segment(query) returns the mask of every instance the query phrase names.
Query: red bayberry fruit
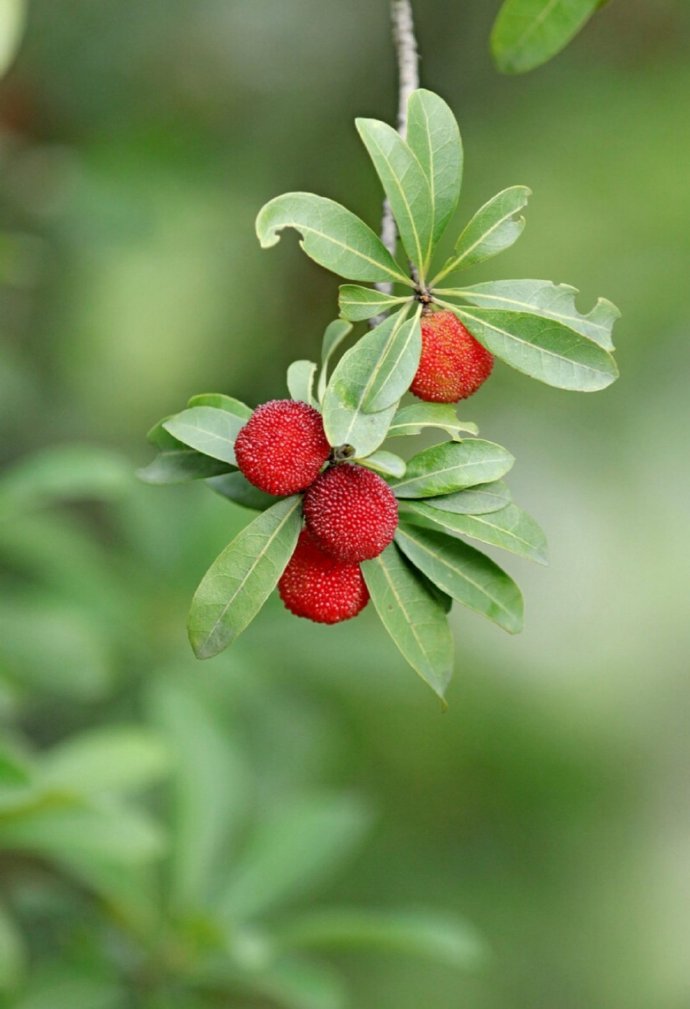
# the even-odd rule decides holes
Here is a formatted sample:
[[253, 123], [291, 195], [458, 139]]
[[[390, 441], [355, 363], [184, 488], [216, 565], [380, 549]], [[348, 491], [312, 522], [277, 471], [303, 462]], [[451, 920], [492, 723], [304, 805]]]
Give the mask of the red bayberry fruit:
[[358, 564], [341, 562], [321, 550], [310, 532], [305, 528], [301, 533], [295, 550], [278, 584], [279, 593], [287, 609], [297, 616], [304, 617], [320, 623], [333, 624], [356, 616], [366, 605], [369, 599], [369, 593]]
[[307, 525], [321, 548], [342, 562], [357, 562], [378, 556], [393, 539], [398, 522], [397, 502], [390, 488], [382, 478], [372, 471], [355, 464], [345, 463], [330, 468], [320, 475], [306, 493], [304, 501], [304, 512]]
[[479, 343], [451, 311], [438, 311], [422, 319], [421, 329], [422, 339], [422, 350], [418, 370], [409, 390], [423, 401], [449, 403], [470, 397], [481, 386], [491, 373], [494, 361], [493, 355]]
[[331, 451], [325, 435], [321, 415], [312, 407], [303, 402], [288, 400], [272, 400], [258, 407], [238, 434], [235, 444], [235, 454], [240, 471], [253, 485], [270, 494], [284, 496], [304, 490], [315, 480]]

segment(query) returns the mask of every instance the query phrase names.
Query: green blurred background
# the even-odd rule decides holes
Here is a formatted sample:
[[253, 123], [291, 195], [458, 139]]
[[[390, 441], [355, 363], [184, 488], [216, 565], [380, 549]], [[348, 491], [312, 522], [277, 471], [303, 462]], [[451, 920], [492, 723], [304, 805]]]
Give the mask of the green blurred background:
[[[523, 240], [473, 277], [542, 277], [579, 286], [583, 310], [604, 294], [624, 311], [616, 332], [622, 379], [603, 394], [579, 396], [542, 387], [502, 366], [462, 414], [515, 453], [514, 496], [546, 527], [553, 557], [548, 570], [508, 564], [526, 591], [526, 631], [515, 640], [465, 611], [453, 616], [458, 658], [447, 715], [405, 665], [372, 613], [333, 629], [296, 621], [274, 599], [231, 652], [202, 665], [192, 659], [183, 628], [193, 587], [247, 514], [200, 488], [138, 486], [132, 473], [151, 457], [143, 433], [197, 391], [224, 391], [252, 404], [284, 394], [284, 369], [293, 358], [314, 356], [325, 324], [334, 317], [337, 280], [303, 257], [290, 234], [271, 252], [260, 252], [252, 224], [259, 206], [280, 192], [298, 188], [329, 195], [376, 223], [381, 195], [351, 122], [356, 114], [392, 118], [396, 85], [384, 0], [32, 0], [20, 55], [0, 86], [1, 457], [9, 466], [0, 491], [0, 706], [6, 750], [0, 758], [0, 982], [11, 1009], [147, 1009], [272, 1006], [337, 1009], [339, 973], [354, 1008], [685, 1009], [690, 1005], [690, 809], [688, 803], [688, 507], [687, 428], [690, 111], [690, 8], [673, 0], [619, 0], [607, 6], [563, 55], [524, 78], [498, 77], [489, 60], [487, 38], [497, 2], [415, 0], [424, 84], [448, 99], [463, 130], [467, 163], [460, 221], [501, 187], [523, 182], [534, 190]], [[276, 979], [256, 983], [291, 906], [305, 913], [327, 906], [435, 908], [468, 923], [465, 953], [421, 961], [403, 952], [319, 953], [323, 973], [291, 988], [279, 958]], [[231, 907], [256, 829], [286, 841], [283, 856], [298, 873], [271, 926], [216, 934], [203, 913], [211, 892], [225, 889]], [[194, 974], [209, 948], [219, 954], [216, 980]], [[49, 447], [77, 443], [87, 449], [44, 455]], [[226, 950], [236, 967], [225, 987]], [[109, 759], [106, 731], [120, 735]]]

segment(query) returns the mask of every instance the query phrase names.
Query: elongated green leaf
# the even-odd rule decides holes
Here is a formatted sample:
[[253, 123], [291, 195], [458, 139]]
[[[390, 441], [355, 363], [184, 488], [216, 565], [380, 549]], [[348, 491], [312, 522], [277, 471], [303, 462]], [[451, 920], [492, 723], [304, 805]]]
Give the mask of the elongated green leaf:
[[55, 747], [43, 756], [42, 783], [49, 788], [79, 795], [97, 794], [110, 791], [125, 792], [149, 786], [164, 776], [170, 765], [170, 754], [162, 739], [152, 731], [136, 727], [122, 727], [110, 726], [89, 731], [72, 737]]
[[518, 586], [503, 570], [485, 555], [464, 543], [443, 533], [401, 523], [396, 534], [396, 543], [412, 563], [453, 599], [487, 617], [509, 632], [516, 633], [521, 630], [523, 618], [523, 600]]
[[292, 801], [284, 808], [262, 819], [244, 851], [235, 861], [227, 887], [220, 897], [219, 908], [222, 917], [229, 922], [254, 918], [296, 897], [304, 898], [307, 890], [316, 886], [343, 862], [361, 842], [370, 821], [369, 813], [359, 800], [347, 795], [318, 795]]
[[310, 405], [314, 405], [313, 388], [317, 367], [316, 363], [306, 360], [294, 361], [289, 367], [287, 374], [287, 382], [288, 390], [292, 399], [304, 402]]
[[416, 911], [400, 910], [386, 911], [343, 908], [307, 913], [288, 923], [279, 933], [279, 939], [288, 946], [301, 948], [337, 950], [362, 949], [369, 951], [381, 950], [411, 956], [419, 956], [457, 968], [474, 968], [485, 962], [488, 955], [487, 947], [475, 929], [463, 919], [433, 911]]
[[511, 494], [507, 485], [501, 479], [487, 484], [481, 484], [453, 494], [428, 499], [428, 504], [436, 509], [463, 515], [474, 515], [485, 514], [500, 510], [511, 503]]
[[340, 319], [336, 319], [327, 326], [323, 336], [321, 356], [321, 370], [319, 376], [317, 390], [318, 402], [322, 402], [327, 385], [329, 364], [334, 354], [353, 329], [350, 322]]
[[258, 511], [264, 511], [276, 503], [276, 497], [260, 490], [252, 485], [241, 472], [232, 472], [224, 475], [211, 478], [206, 481], [207, 486], [220, 495], [243, 507]]
[[357, 460], [361, 465], [374, 470], [386, 476], [400, 478], [405, 475], [406, 468], [406, 464], [404, 460], [398, 456], [390, 452], [383, 450], [378, 450], [366, 458]]
[[388, 326], [388, 320], [384, 320], [377, 329], [382, 327], [386, 334], [385, 342], [381, 341], [381, 350], [364, 391], [363, 409], [369, 413], [381, 411], [397, 404], [412, 382], [419, 366], [421, 346], [420, 310], [412, 319]]
[[294, 550], [301, 526], [300, 497], [295, 496], [279, 501], [252, 521], [221, 553], [204, 576], [193, 598], [188, 625], [190, 642], [198, 659], [210, 658], [224, 649], [244, 630], [257, 614], [276, 585]]
[[383, 624], [405, 659], [442, 700], [451, 677], [453, 666], [453, 643], [443, 604], [392, 543], [379, 557], [362, 563], [362, 571], [374, 605]]
[[612, 356], [597, 344], [555, 321], [528, 314], [489, 309], [460, 307], [443, 304], [453, 311], [475, 337], [496, 356], [519, 371], [547, 384], [562, 389], [587, 392], [597, 391], [606, 388], [618, 377], [618, 369]]
[[469, 487], [499, 479], [509, 471], [514, 462], [513, 456], [505, 449], [497, 444], [479, 439], [470, 439], [460, 442], [447, 442], [427, 448], [408, 461], [406, 474], [404, 478], [391, 484], [394, 492], [398, 498], [423, 498], [450, 494]]
[[187, 448], [182, 448], [160, 452], [147, 466], [140, 468], [137, 472], [138, 477], [144, 482], [157, 485], [181, 483], [199, 479], [204, 479], [233, 471], [230, 464]]
[[352, 322], [364, 321], [398, 307], [411, 299], [404, 297], [398, 297], [380, 292], [375, 289], [366, 288], [354, 285], [341, 285], [339, 289], [339, 309], [343, 318]]
[[599, 298], [594, 308], [585, 315], [578, 312], [575, 303], [575, 296], [579, 293], [577, 289], [567, 284], [554, 284], [548, 281], [536, 280], [507, 280], [480, 284], [462, 289], [438, 291], [445, 296], [460, 297], [474, 306], [528, 313], [555, 320], [608, 350], [613, 350], [612, 331], [615, 322], [620, 316], [619, 310], [607, 299]]
[[431, 286], [436, 287], [441, 279], [456, 269], [467, 268], [495, 256], [515, 243], [524, 229], [525, 223], [524, 217], [518, 216], [520, 210], [525, 207], [531, 194], [531, 190], [524, 186], [514, 186], [500, 192], [479, 209], [460, 235], [453, 254], [433, 281]]
[[433, 428], [441, 430], [455, 438], [462, 433], [477, 435], [478, 431], [477, 425], [470, 422], [462, 421], [457, 418], [455, 406], [450, 404], [414, 403], [401, 408], [396, 412], [388, 432], [388, 438], [416, 435], [420, 434], [425, 428]]
[[279, 241], [279, 232], [286, 227], [292, 227], [302, 234], [301, 246], [307, 255], [326, 268], [347, 279], [372, 282], [395, 281], [410, 286], [414, 286], [374, 232], [354, 214], [332, 200], [312, 194], [296, 192], [282, 195], [272, 200], [261, 209], [256, 221], [256, 231], [262, 248], [270, 248]]
[[526, 72], [546, 62], [563, 49], [581, 29], [598, 7], [602, 6], [602, 0], [505, 0], [494, 25], [491, 35], [491, 50], [499, 70], [513, 74]]
[[418, 159], [412, 152], [406, 142], [394, 128], [377, 120], [360, 118], [355, 120], [356, 126], [371, 158], [382, 184], [398, 227], [401, 240], [409, 259], [417, 266], [422, 283], [428, 266], [433, 248], [433, 215], [430, 184]]
[[415, 523], [442, 529], [446, 534], [466, 536], [503, 549], [543, 564], [548, 563], [548, 553], [545, 535], [534, 519], [513, 503], [500, 510], [481, 515], [460, 514], [437, 509], [424, 502], [414, 502], [409, 505], [406, 513]]
[[184, 444], [207, 456], [235, 465], [234, 442], [241, 428], [246, 424], [246, 420], [226, 410], [213, 407], [200, 406], [187, 409], [164, 422], [164, 426], [167, 431]]
[[207, 905], [215, 897], [219, 879], [225, 879], [232, 845], [243, 817], [249, 792], [246, 769], [233, 743], [232, 735], [192, 684], [186, 689], [165, 677], [155, 683], [149, 697], [149, 709], [154, 723], [164, 736], [174, 758], [174, 774], [172, 780], [172, 829], [169, 877], [166, 881], [166, 895], [176, 911], [188, 912]]
[[418, 89], [412, 93], [408, 104], [407, 143], [421, 165], [429, 182], [431, 194], [432, 218], [432, 242], [437, 244], [457, 206], [461, 189], [463, 165], [463, 150], [459, 129], [453, 113], [444, 100], [434, 93], [425, 89]]
[[0, 0], [0, 77], [6, 73], [13, 61], [22, 40], [26, 21], [28, 5], [27, 0]]
[[253, 412], [251, 407], [236, 399], [227, 395], [220, 393], [203, 393], [191, 397], [187, 405], [190, 408], [202, 406], [212, 407], [218, 409], [224, 410], [247, 421], [250, 418]]
[[365, 403], [370, 402], [374, 393], [378, 399], [384, 392], [391, 396], [403, 384], [400, 374], [395, 375], [391, 369], [401, 347], [407, 373], [401, 376], [405, 380], [411, 368], [415, 343], [413, 330], [402, 329], [406, 313], [405, 308], [386, 320], [361, 339], [343, 355], [332, 375], [323, 399], [323, 417], [326, 434], [331, 445], [353, 445], [358, 457], [366, 457], [378, 448], [384, 441], [397, 406], [397, 400], [392, 400], [388, 408], [375, 412], [365, 409]]
[[159, 421], [150, 428], [146, 435], [147, 441], [154, 445], [162, 451], [171, 451], [185, 448], [184, 444], [174, 437], [165, 429], [164, 424], [175, 415], [171, 415]]

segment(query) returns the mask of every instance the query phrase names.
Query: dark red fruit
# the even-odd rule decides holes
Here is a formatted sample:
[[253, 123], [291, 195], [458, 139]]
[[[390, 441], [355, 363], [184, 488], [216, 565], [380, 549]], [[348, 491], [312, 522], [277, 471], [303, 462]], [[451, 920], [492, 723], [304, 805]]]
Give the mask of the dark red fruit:
[[301, 533], [294, 553], [278, 584], [279, 593], [287, 609], [293, 614], [321, 623], [332, 624], [355, 617], [366, 605], [369, 599], [369, 594], [358, 564], [340, 562], [322, 551], [309, 531], [305, 528]]
[[330, 447], [325, 435], [321, 415], [313, 408], [305, 403], [291, 400], [272, 400], [258, 407], [238, 434], [235, 444], [235, 454], [240, 470], [253, 485], [270, 494], [284, 496], [304, 490], [315, 480], [330, 454]]
[[423, 318], [421, 326], [422, 351], [418, 369], [409, 391], [421, 399], [430, 402], [452, 403], [468, 397], [478, 390], [491, 373], [494, 361], [493, 355], [479, 343], [451, 311], [437, 311]]
[[393, 539], [398, 522], [397, 502], [390, 488], [382, 478], [372, 471], [355, 464], [345, 463], [330, 468], [320, 475], [305, 494], [304, 509], [307, 525], [321, 548], [339, 560], [346, 562], [358, 562], [378, 556]]

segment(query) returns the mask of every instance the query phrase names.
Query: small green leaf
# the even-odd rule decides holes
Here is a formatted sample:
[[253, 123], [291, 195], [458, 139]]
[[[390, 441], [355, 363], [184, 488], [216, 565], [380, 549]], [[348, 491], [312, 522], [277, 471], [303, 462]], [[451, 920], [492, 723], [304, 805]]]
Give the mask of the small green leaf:
[[243, 507], [258, 511], [264, 511], [276, 503], [276, 497], [258, 489], [247, 480], [242, 473], [236, 471], [209, 479], [205, 482], [213, 491]]
[[419, 161], [397, 130], [385, 123], [374, 119], [355, 119], [356, 127], [373, 163], [384, 189], [396, 222], [401, 240], [409, 259], [417, 266], [422, 284], [428, 267], [433, 247], [432, 233], [434, 224], [430, 185]]
[[437, 496], [427, 502], [436, 509], [463, 515], [474, 515], [485, 514], [497, 511], [511, 503], [511, 494], [507, 485], [501, 480], [477, 485], [468, 489], [444, 496]]
[[464, 229], [457, 241], [453, 254], [431, 283], [432, 287], [437, 287], [440, 280], [455, 270], [472, 266], [489, 259], [513, 245], [524, 229], [525, 219], [521, 216], [516, 217], [520, 210], [525, 207], [531, 194], [531, 190], [524, 186], [514, 186], [500, 192], [480, 208]]
[[404, 476], [406, 471], [406, 464], [404, 460], [395, 454], [385, 450], [378, 450], [366, 458], [356, 460], [359, 464], [371, 469], [385, 476], [390, 476], [396, 478], [400, 478]]
[[548, 549], [545, 535], [534, 519], [513, 503], [500, 510], [481, 515], [460, 514], [436, 509], [432, 503], [416, 502], [409, 505], [406, 515], [411, 517], [413, 522], [442, 529], [446, 534], [466, 536], [503, 549], [543, 564], [548, 563]]
[[134, 727], [110, 726], [92, 730], [69, 738], [42, 756], [42, 783], [49, 788], [79, 795], [97, 794], [105, 792], [127, 792], [149, 786], [164, 776], [170, 766], [170, 755], [162, 740], [150, 730]]
[[379, 339], [381, 349], [364, 392], [363, 409], [369, 413], [381, 411], [397, 404], [412, 382], [419, 366], [421, 349], [420, 308], [412, 319], [403, 322], [404, 313], [399, 316], [399, 321], [389, 325], [389, 319], [385, 320], [366, 337], [372, 345]]
[[597, 9], [603, 5], [602, 0], [505, 0], [496, 20], [491, 35], [491, 50], [499, 70], [505, 73], [516, 74], [528, 71], [546, 62], [563, 49], [581, 29]]
[[341, 285], [339, 289], [339, 309], [343, 318], [352, 322], [364, 321], [387, 312], [411, 300], [406, 297], [398, 297], [380, 292], [375, 289], [366, 288], [354, 285]]
[[513, 456], [504, 448], [494, 443], [478, 439], [459, 442], [447, 442], [425, 449], [408, 461], [406, 474], [403, 479], [392, 484], [392, 488], [398, 498], [423, 498], [450, 494], [469, 487], [499, 479], [509, 471], [514, 462]]
[[392, 543], [378, 558], [362, 562], [362, 571], [374, 605], [383, 624], [405, 659], [442, 700], [451, 677], [453, 666], [453, 643], [443, 604]]
[[361, 842], [370, 821], [369, 813], [359, 800], [347, 795], [319, 795], [293, 800], [283, 808], [262, 818], [248, 842], [246, 850], [235, 859], [227, 886], [220, 898], [219, 912], [226, 921], [238, 921], [255, 918], [297, 897], [303, 899], [308, 889], [315, 887], [334, 872]]
[[212, 657], [228, 646], [252, 621], [276, 585], [294, 550], [301, 526], [301, 497], [294, 496], [279, 501], [252, 521], [221, 553], [204, 576], [193, 598], [188, 625], [190, 641], [197, 657], [201, 659]]
[[[366, 457], [378, 448], [384, 440], [397, 407], [397, 400], [392, 400], [387, 408], [374, 412], [365, 408], [366, 403], [402, 393], [407, 379], [411, 382], [414, 372], [409, 376], [417, 342], [418, 328], [404, 323], [406, 309], [402, 309], [369, 332], [344, 354], [331, 376], [323, 400], [323, 417], [326, 434], [331, 445], [353, 445], [358, 457]], [[404, 372], [394, 373], [395, 363], [399, 358], [404, 364]]]
[[164, 429], [184, 444], [207, 456], [235, 465], [234, 443], [238, 433], [246, 423], [246, 419], [226, 410], [213, 407], [201, 406], [187, 409], [164, 422]]
[[352, 324], [346, 320], [336, 319], [327, 326], [323, 336], [321, 358], [321, 370], [319, 376], [317, 390], [318, 402], [322, 402], [327, 387], [328, 369], [333, 355], [352, 330]]
[[314, 405], [313, 390], [317, 367], [316, 363], [306, 360], [300, 360], [292, 363], [289, 367], [287, 373], [287, 387], [292, 399], [303, 402], [309, 405]]
[[279, 937], [284, 944], [299, 948], [337, 950], [362, 949], [368, 951], [379, 950], [410, 956], [424, 957], [457, 969], [472, 969], [482, 965], [488, 957], [487, 947], [474, 928], [462, 919], [434, 911], [380, 910], [365, 910], [344, 908], [306, 913], [279, 930]]
[[576, 288], [565, 284], [556, 285], [548, 281], [534, 280], [506, 280], [479, 284], [464, 289], [438, 290], [443, 296], [459, 297], [475, 306], [527, 313], [554, 320], [598, 344], [606, 350], [613, 350], [612, 328], [621, 313], [608, 299], [599, 298], [594, 308], [586, 315], [579, 313], [575, 304], [575, 296], [579, 293]]
[[590, 392], [607, 388], [618, 376], [618, 369], [612, 356], [597, 344], [555, 321], [524, 313], [443, 304], [455, 313], [472, 334], [493, 354], [517, 370], [549, 385], [566, 390]]
[[157, 485], [174, 484], [212, 477], [222, 474], [231, 472], [231, 466], [227, 463], [197, 452], [192, 449], [183, 448], [160, 452], [147, 466], [139, 469], [136, 475], [144, 482]]
[[457, 206], [461, 189], [463, 165], [463, 150], [459, 129], [454, 114], [445, 101], [433, 92], [419, 88], [411, 94], [408, 105], [407, 143], [419, 162], [429, 182], [431, 193], [432, 217], [432, 243], [437, 244]]
[[417, 435], [427, 428], [434, 428], [443, 431], [453, 437], [457, 437], [460, 433], [478, 434], [478, 427], [474, 423], [462, 421], [457, 418], [455, 406], [450, 404], [414, 403], [401, 408], [396, 412], [388, 432], [388, 438]]
[[510, 633], [516, 633], [522, 629], [523, 615], [523, 600], [518, 586], [503, 570], [485, 555], [464, 543], [443, 533], [401, 523], [396, 534], [396, 542], [407, 558], [440, 588], [454, 599], [490, 619]]
[[376, 234], [358, 217], [332, 200], [311, 194], [297, 192], [284, 194], [272, 200], [260, 210], [256, 223], [257, 236], [263, 248], [273, 247], [279, 240], [279, 232], [286, 227], [292, 227], [302, 234], [301, 247], [314, 261], [346, 279], [372, 282], [393, 281], [413, 287], [413, 283], [393, 258]]
[[203, 393], [191, 397], [187, 405], [190, 408], [204, 406], [224, 410], [246, 421], [251, 417], [253, 412], [252, 408], [233, 397], [220, 393]]

